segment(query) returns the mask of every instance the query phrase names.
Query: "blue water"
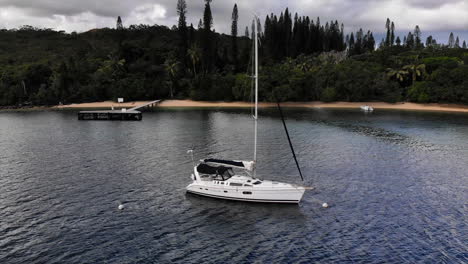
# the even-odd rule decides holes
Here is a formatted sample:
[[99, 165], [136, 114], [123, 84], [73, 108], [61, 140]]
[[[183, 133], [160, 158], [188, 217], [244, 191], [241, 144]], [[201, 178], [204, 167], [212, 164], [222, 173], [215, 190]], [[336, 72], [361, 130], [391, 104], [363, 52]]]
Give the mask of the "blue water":
[[[468, 263], [468, 115], [461, 114], [378, 111], [373, 114], [365, 114], [357, 110], [286, 110], [288, 127], [306, 180], [301, 183], [281, 123], [275, 110], [262, 110], [259, 128], [259, 177], [297, 183], [317, 187], [314, 191], [307, 192], [299, 206], [253, 204], [215, 200], [185, 194], [184, 187], [190, 183], [191, 161], [186, 151], [193, 147], [197, 160], [209, 156], [221, 158], [248, 159], [252, 157], [252, 123], [249, 110], [169, 110], [145, 113], [143, 122], [112, 122], [78, 121], [74, 112], [0, 112], [0, 263], [343, 263]], [[323, 201], [331, 205], [327, 210], [321, 207]], [[117, 210], [119, 204], [125, 204], [125, 210]]]

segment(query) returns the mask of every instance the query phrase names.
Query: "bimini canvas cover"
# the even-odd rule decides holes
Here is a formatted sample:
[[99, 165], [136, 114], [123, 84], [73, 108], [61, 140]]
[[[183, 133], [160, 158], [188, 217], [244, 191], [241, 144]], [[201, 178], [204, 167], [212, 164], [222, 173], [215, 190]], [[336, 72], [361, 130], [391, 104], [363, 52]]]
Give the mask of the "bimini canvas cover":
[[240, 168], [251, 171], [254, 169], [254, 162], [252, 161], [245, 161], [231, 160], [211, 159], [206, 159], [201, 162], [208, 163], [215, 165], [223, 165], [227, 166]]
[[230, 168], [220, 166], [218, 167], [213, 167], [206, 164], [201, 164], [197, 166], [197, 170], [198, 172], [203, 174], [218, 175], [223, 175], [226, 171], [230, 169]]

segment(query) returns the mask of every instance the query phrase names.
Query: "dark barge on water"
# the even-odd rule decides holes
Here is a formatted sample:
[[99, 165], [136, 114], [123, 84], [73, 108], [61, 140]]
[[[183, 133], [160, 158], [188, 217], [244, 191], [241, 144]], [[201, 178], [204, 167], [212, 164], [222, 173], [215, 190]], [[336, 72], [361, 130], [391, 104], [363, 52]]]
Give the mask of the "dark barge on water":
[[104, 110], [102, 111], [80, 111], [78, 114], [78, 120], [98, 120], [107, 121], [111, 120], [126, 121], [141, 121], [142, 119], [142, 114], [140, 111], [132, 110], [125, 111], [119, 110]]
[[139, 106], [130, 109], [112, 110], [85, 111], [80, 111], [78, 114], [78, 120], [88, 120], [109, 121], [113, 120], [118, 121], [141, 121], [143, 117], [142, 116], [142, 112], [136, 110], [138, 109], [147, 108], [153, 108], [162, 101], [160, 100], [155, 100]]

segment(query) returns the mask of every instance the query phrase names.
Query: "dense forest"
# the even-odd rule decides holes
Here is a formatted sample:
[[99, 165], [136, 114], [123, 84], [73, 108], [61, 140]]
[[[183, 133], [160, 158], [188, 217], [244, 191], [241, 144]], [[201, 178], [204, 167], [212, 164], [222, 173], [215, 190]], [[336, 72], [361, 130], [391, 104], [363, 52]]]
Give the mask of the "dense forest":
[[[219, 34], [214, 31], [210, 0], [206, 0], [203, 16], [196, 27], [186, 22], [187, 8], [185, 0], [178, 0], [176, 6], [179, 16], [179, 24], [171, 28], [155, 25], [132, 25], [125, 28], [123, 20], [118, 16], [115, 28], [94, 29], [81, 33], [70, 33], [27, 26], [18, 29], [0, 30], [0, 106], [49, 105], [108, 100], [123, 97], [127, 100], [137, 100], [179, 98], [189, 98], [197, 100], [251, 100], [251, 65], [253, 25], [240, 34], [238, 26], [239, 13], [237, 6], [233, 6], [231, 35]], [[417, 26], [402, 39], [396, 35], [395, 23], [389, 20], [382, 24], [388, 34], [377, 43], [372, 32], [361, 30], [345, 35], [344, 25], [336, 21], [321, 22], [319, 18], [312, 19], [307, 16], [294, 15], [287, 9], [279, 15], [271, 14], [258, 22], [259, 29], [261, 69], [260, 74], [260, 93], [262, 101], [272, 101], [278, 99], [282, 101], [384, 101], [388, 102], [409, 101], [422, 103], [435, 102], [460, 103], [468, 104], [468, 50], [465, 42], [452, 34], [448, 38], [448, 44], [440, 44], [430, 35], [424, 42], [421, 38], [421, 29]]]

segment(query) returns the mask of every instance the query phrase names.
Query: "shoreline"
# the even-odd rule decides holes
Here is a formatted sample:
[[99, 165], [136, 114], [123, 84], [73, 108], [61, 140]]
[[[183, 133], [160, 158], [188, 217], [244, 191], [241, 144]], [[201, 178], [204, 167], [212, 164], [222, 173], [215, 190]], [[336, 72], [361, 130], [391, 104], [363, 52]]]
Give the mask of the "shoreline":
[[[420, 111], [454, 112], [464, 113], [468, 113], [468, 105], [448, 104], [436, 104], [398, 103], [372, 102], [335, 102], [327, 103], [314, 101], [316, 102], [285, 102], [281, 103], [281, 107], [292, 108], [306, 108], [319, 109], [323, 108], [338, 109], [360, 109], [360, 106], [365, 105], [371, 106], [376, 110], [397, 110]], [[164, 100], [155, 107], [158, 108], [250, 108], [252, 105], [248, 102], [212, 102], [204, 101], [182, 100]], [[122, 108], [131, 108], [149, 102], [149, 101], [126, 102], [121, 104], [109, 101], [102, 102], [75, 104], [49, 107], [49, 109], [56, 110], [100, 109], [106, 108], [110, 109], [112, 107], [117, 109]], [[276, 107], [276, 103], [271, 103], [263, 102], [258, 104], [260, 108], [269, 108]]]
[[[417, 111], [468, 113], [468, 105], [448, 104], [437, 104], [439, 103], [425, 104], [409, 103], [405, 102], [399, 103], [371, 102], [334, 102], [328, 103], [315, 101], [313, 102], [285, 102], [281, 103], [281, 107], [290, 108], [327, 109], [354, 109], [359, 110], [361, 105], [367, 105], [371, 106], [376, 110], [394, 110]], [[1, 112], [18, 111], [36, 111], [59, 110], [99, 110], [115, 108], [115, 109], [126, 108], [132, 108], [146, 103], [151, 101], [138, 101], [122, 103], [121, 104], [111, 101], [98, 102], [75, 104], [46, 107], [39, 106], [24, 108], [16, 108], [0, 109]], [[250, 108], [252, 105], [248, 102], [224, 102], [220, 101], [216, 102], [185, 100], [164, 100], [155, 107], [164, 109], [177, 108], [181, 109], [188, 108]], [[262, 102], [258, 104], [260, 108], [271, 108], [276, 107], [276, 103]]]

